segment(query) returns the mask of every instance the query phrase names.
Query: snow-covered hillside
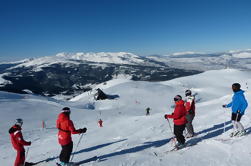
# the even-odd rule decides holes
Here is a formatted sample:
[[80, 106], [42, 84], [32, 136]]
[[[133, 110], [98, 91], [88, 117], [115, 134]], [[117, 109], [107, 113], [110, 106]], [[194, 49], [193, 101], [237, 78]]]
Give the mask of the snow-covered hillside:
[[6, 74], [0, 74], [0, 87], [6, 85], [7, 83], [11, 83], [10, 82], [4, 79], [3, 76]]
[[[1, 137], [0, 142], [0, 164], [6, 166], [10, 166], [14, 161], [15, 152], [11, 146], [8, 133], [8, 129], [13, 123], [15, 119], [20, 117], [24, 119], [23, 131], [25, 139], [33, 141], [32, 145], [29, 150], [27, 160], [32, 162], [49, 161], [40, 164], [46, 166], [54, 166], [61, 148], [57, 143], [57, 131], [55, 128], [55, 122], [61, 108], [68, 105], [72, 110], [71, 118], [75, 123], [76, 128], [87, 126], [88, 130], [77, 150], [74, 161], [82, 161], [97, 155], [100, 160], [84, 164], [91, 166], [152, 166], [156, 165], [163, 166], [184, 166], [234, 166], [238, 165], [245, 166], [249, 166], [251, 161], [251, 151], [250, 147], [251, 131], [251, 112], [249, 106], [242, 121], [247, 131], [247, 135], [239, 138], [227, 139], [231, 130], [230, 117], [230, 110], [221, 108], [221, 105], [230, 102], [232, 94], [231, 84], [235, 82], [241, 83], [242, 89], [246, 91], [247, 100], [251, 102], [251, 94], [248, 88], [251, 84], [250, 71], [245, 71], [230, 69], [208, 71], [204, 73], [163, 82], [146, 82], [140, 81], [136, 82], [128, 80], [116, 80], [108, 81], [106, 85], [98, 85], [107, 93], [121, 96], [115, 100], [93, 101], [93, 95], [86, 93], [76, 97], [68, 102], [62, 101], [30, 95], [20, 95], [3, 92], [0, 92], [0, 120], [1, 128], [0, 133]], [[196, 117], [194, 121], [194, 127], [198, 135], [196, 137], [186, 140], [194, 145], [178, 151], [165, 154], [164, 152], [172, 148], [172, 143], [171, 139], [172, 135], [167, 122], [164, 118], [164, 113], [172, 113], [173, 97], [177, 94], [184, 96], [184, 90], [190, 88], [196, 95], [197, 103]], [[100, 117], [104, 122], [104, 128], [98, 128], [97, 122]], [[151, 107], [151, 116], [145, 116], [145, 108]], [[87, 104], [94, 106], [96, 109], [84, 109]], [[43, 119], [46, 123], [47, 129], [41, 129]], [[73, 136], [75, 145], [80, 137], [79, 135]], [[226, 121], [226, 133], [223, 133], [224, 123]]]

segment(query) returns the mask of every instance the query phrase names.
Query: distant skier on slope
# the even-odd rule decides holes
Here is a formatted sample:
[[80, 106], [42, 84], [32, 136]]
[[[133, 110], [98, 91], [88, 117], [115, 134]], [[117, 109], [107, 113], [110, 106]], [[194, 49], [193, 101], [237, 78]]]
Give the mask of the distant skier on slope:
[[149, 116], [150, 114], [150, 110], [151, 110], [148, 106], [146, 109], [146, 116]]
[[186, 117], [187, 121], [186, 127], [187, 133], [186, 138], [189, 138], [194, 136], [194, 129], [192, 123], [193, 120], [195, 116], [195, 98], [192, 94], [192, 91], [190, 90], [186, 90], [185, 93], [186, 98], [185, 101], [185, 106], [187, 113]]
[[31, 142], [28, 142], [23, 139], [22, 132], [21, 133], [22, 128], [21, 128], [23, 124], [23, 120], [21, 119], [16, 119], [15, 125], [10, 128], [9, 131], [10, 136], [13, 147], [17, 152], [16, 160], [15, 161], [14, 166], [24, 166], [25, 162], [25, 151], [24, 146], [30, 146], [31, 144]]
[[99, 125], [99, 127], [103, 127], [103, 123], [102, 119], [99, 119], [98, 123]]
[[72, 121], [71, 119], [70, 121], [70, 112], [71, 114], [70, 108], [66, 107], [64, 108], [63, 108], [61, 113], [59, 115], [57, 121], [58, 135], [58, 141], [62, 148], [59, 158], [60, 162], [58, 165], [63, 166], [68, 166], [70, 158], [73, 148], [73, 144], [71, 136], [71, 134], [77, 134], [84, 133], [88, 130], [85, 128], [84, 128], [76, 130]]
[[179, 95], [178, 95], [174, 97], [175, 107], [174, 111], [171, 115], [167, 115], [166, 113], [165, 117], [164, 115], [165, 119], [172, 118], [174, 123], [174, 133], [178, 142], [175, 146], [178, 149], [183, 148], [185, 145], [185, 137], [183, 135], [183, 131], [185, 130], [186, 122], [187, 124], [186, 115], [186, 110], [184, 105], [184, 101], [183, 101], [181, 96]]
[[232, 89], [234, 93], [233, 98], [232, 96], [232, 100], [229, 104], [225, 104], [224, 103], [223, 108], [227, 108], [231, 107], [232, 109], [232, 116], [231, 118], [233, 126], [234, 131], [230, 134], [230, 137], [237, 136], [241, 136], [245, 135], [246, 132], [243, 126], [240, 121], [242, 116], [243, 116], [248, 105], [247, 101], [246, 100], [244, 95], [244, 91], [240, 89], [241, 87], [242, 86], [238, 83], [234, 83], [233, 85], [232, 83]]

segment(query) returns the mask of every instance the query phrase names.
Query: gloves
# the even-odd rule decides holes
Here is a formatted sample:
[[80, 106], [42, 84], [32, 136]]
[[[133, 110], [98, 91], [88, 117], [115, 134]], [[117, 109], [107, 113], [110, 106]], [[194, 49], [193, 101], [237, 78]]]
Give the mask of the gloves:
[[31, 141], [27, 142], [29, 147], [31, 145]]
[[77, 130], [81, 133], [86, 133], [87, 129], [88, 128], [84, 128]]
[[224, 108], [227, 108], [227, 105], [225, 104], [221, 106]]
[[164, 116], [165, 119], [168, 119], [168, 115], [166, 113]]

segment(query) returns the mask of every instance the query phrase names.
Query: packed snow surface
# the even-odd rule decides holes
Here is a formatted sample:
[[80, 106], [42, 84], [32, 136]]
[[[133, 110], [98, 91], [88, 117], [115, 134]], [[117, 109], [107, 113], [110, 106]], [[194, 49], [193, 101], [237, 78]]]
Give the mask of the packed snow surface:
[[[251, 162], [251, 119], [251, 112], [250, 107], [247, 108], [246, 113], [242, 118], [242, 122], [247, 130], [247, 135], [242, 137], [230, 139], [229, 134], [232, 130], [230, 120], [231, 111], [228, 109], [223, 109], [221, 106], [231, 101], [232, 93], [231, 88], [231, 84], [235, 82], [241, 83], [242, 89], [246, 91], [245, 95], [248, 101], [251, 101], [250, 89], [248, 89], [251, 84], [250, 71], [244, 71], [230, 69], [216, 70], [210, 71], [197, 75], [180, 78], [164, 82], [136, 82], [118, 79], [99, 86], [105, 93], [117, 95], [121, 97], [115, 100], [93, 101], [92, 93], [87, 93], [76, 97], [70, 101], [63, 101], [37, 96], [31, 94], [23, 95], [0, 92], [0, 120], [1, 128], [0, 133], [1, 137], [0, 142], [0, 160], [1, 166], [9, 166], [13, 165], [15, 157], [15, 152], [12, 148], [9, 137], [8, 130], [13, 124], [16, 118], [24, 118], [23, 133], [25, 139], [32, 141], [32, 145], [29, 149], [27, 160], [31, 162], [49, 161], [39, 164], [45, 166], [53, 166], [58, 159], [61, 148], [58, 144], [57, 139], [57, 130], [55, 127], [55, 123], [57, 116], [62, 108], [66, 106], [70, 107], [72, 111], [71, 118], [74, 122], [76, 128], [88, 127], [88, 131], [84, 136], [74, 156], [74, 161], [82, 161], [97, 155], [99, 160], [83, 164], [87, 166], [185, 166], [249, 166]], [[197, 136], [186, 141], [192, 145], [182, 150], [168, 153], [164, 153], [171, 149], [173, 145], [171, 139], [173, 135], [166, 120], [164, 118], [164, 113], [171, 113], [173, 109], [173, 97], [178, 94], [184, 95], [185, 89], [191, 89], [196, 96], [196, 116], [193, 123]], [[101, 118], [104, 122], [104, 127], [99, 129], [97, 122]], [[74, 135], [74, 152], [80, 135]], [[145, 116], [145, 108], [151, 107], [150, 116]], [[86, 104], [92, 105], [96, 109], [84, 109]], [[46, 122], [46, 129], [42, 129], [42, 121]], [[224, 134], [224, 125], [226, 131]]]

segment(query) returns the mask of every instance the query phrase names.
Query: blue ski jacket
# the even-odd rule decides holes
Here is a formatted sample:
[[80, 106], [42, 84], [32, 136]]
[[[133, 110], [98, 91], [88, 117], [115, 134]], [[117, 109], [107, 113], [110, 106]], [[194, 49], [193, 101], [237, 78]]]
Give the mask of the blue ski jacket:
[[226, 106], [227, 108], [231, 107], [232, 109], [232, 113], [237, 113], [239, 110], [240, 114], [244, 115], [246, 109], [248, 105], [247, 101], [246, 100], [244, 95], [244, 91], [242, 90], [239, 91], [234, 93], [234, 94], [232, 98], [232, 102], [231, 102]]

